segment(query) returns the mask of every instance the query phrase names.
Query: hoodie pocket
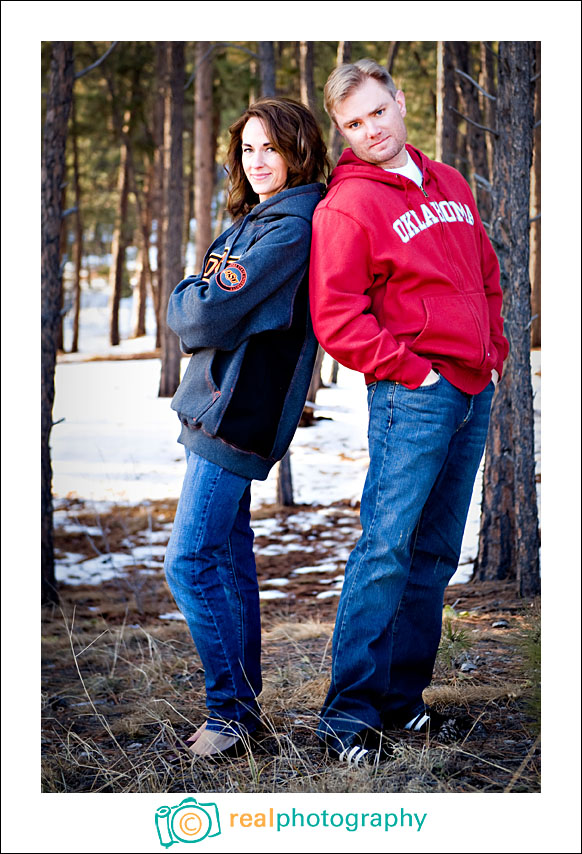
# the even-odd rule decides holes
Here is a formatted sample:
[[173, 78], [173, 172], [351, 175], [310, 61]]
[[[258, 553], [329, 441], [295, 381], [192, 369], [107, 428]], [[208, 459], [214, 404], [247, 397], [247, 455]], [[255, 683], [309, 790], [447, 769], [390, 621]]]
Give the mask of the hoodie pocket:
[[427, 319], [422, 330], [412, 343], [410, 348], [417, 354], [429, 357], [444, 356], [455, 360], [473, 369], [480, 369], [487, 359], [487, 354], [490, 330], [488, 305], [484, 293], [460, 294], [427, 296], [422, 299]]
[[212, 371], [212, 364], [217, 351], [213, 349], [202, 349], [192, 355], [185, 374], [172, 402], [172, 408], [176, 410], [182, 415], [187, 417], [187, 423], [193, 427], [200, 426], [201, 419], [221, 397], [221, 392], [215, 383]]

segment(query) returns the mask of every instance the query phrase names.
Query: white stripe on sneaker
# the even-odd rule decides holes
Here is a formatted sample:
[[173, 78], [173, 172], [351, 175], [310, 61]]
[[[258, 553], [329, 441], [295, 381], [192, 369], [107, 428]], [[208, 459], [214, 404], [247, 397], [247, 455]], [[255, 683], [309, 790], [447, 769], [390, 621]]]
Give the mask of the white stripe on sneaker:
[[407, 730], [420, 731], [425, 724], [430, 721], [430, 717], [425, 713], [421, 713], [407, 723], [403, 728]]

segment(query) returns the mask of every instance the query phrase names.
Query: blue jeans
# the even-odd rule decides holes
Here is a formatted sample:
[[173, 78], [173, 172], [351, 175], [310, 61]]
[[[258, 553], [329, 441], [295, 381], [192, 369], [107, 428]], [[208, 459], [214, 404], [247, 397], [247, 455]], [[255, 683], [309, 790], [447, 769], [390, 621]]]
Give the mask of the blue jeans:
[[441, 376], [434, 384], [413, 390], [391, 381], [379, 381], [368, 386], [370, 464], [361, 501], [362, 534], [347, 563], [333, 639], [331, 685], [322, 710], [318, 735], [333, 747], [361, 729], [379, 730], [388, 724], [402, 725], [423, 709], [422, 691], [430, 682], [440, 639], [444, 591], [457, 566], [474, 482], [485, 446], [494, 387], [492, 382], [480, 395], [465, 395]]
[[171, 591], [187, 622], [204, 668], [209, 716], [206, 728], [215, 731], [223, 731], [226, 721], [234, 732], [252, 732], [257, 726], [259, 715], [257, 697], [262, 688], [260, 658], [260, 615], [258, 585], [253, 549], [253, 534], [250, 524], [250, 480], [232, 473], [192, 452], [187, 451], [187, 469], [165, 560], [166, 577]]

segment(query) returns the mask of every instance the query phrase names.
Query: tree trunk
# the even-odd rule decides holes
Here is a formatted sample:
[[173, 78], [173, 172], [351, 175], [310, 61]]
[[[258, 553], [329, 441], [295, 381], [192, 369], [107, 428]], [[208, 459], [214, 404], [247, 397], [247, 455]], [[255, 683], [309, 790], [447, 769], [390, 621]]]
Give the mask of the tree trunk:
[[73, 166], [75, 202], [75, 263], [73, 296], [74, 300], [73, 307], [73, 331], [71, 347], [71, 353], [78, 353], [79, 330], [81, 301], [81, 277], [83, 253], [83, 227], [81, 209], [81, 193], [79, 169], [78, 140], [78, 127], [76, 122], [75, 101], [73, 96], [71, 109], [72, 113], [72, 122]]
[[65, 152], [68, 123], [73, 91], [74, 71], [73, 42], [53, 42], [42, 155], [41, 174], [42, 223], [41, 228], [41, 349], [42, 353], [41, 404], [41, 569], [42, 579], [41, 594], [43, 602], [58, 602], [54, 570], [52, 482], [52, 468], [50, 454], [50, 439], [54, 398], [54, 378], [57, 344], [57, 335], [60, 316], [60, 238], [62, 213], [61, 202], [61, 190], [65, 172]]
[[130, 175], [129, 166], [129, 124], [130, 114], [126, 111], [120, 151], [120, 158], [117, 187], [118, 200], [115, 224], [111, 248], [112, 260], [109, 278], [110, 292], [109, 315], [109, 336], [110, 344], [114, 346], [120, 344], [119, 321], [119, 311], [125, 264], [125, 255], [127, 243], [126, 228], [129, 194]]
[[329, 382], [332, 384], [337, 384], [338, 379], [339, 367], [339, 363], [337, 360], [333, 359], [330, 371]]
[[293, 489], [290, 458], [291, 456], [289, 449], [278, 465], [277, 480], [277, 503], [284, 506], [293, 506], [294, 502], [293, 497]]
[[144, 337], [146, 333], [146, 312], [147, 290], [148, 275], [147, 266], [147, 246], [144, 247], [143, 237], [140, 236], [140, 243], [138, 252], [136, 268], [137, 276], [137, 284], [134, 288], [133, 295], [133, 325], [132, 338]]
[[451, 42], [438, 41], [437, 46], [437, 97], [436, 120], [436, 159], [451, 166], [458, 167], [458, 132], [457, 128], [458, 122], [453, 110], [457, 108], [457, 95], [455, 85], [454, 58], [452, 54]]
[[[530, 277], [532, 292], [532, 310], [531, 347], [541, 347], [541, 124], [541, 77], [537, 76], [536, 82], [534, 115], [535, 121], [533, 148], [533, 161], [531, 173], [530, 236]], [[541, 42], [536, 42], [536, 75], [541, 75]]]
[[[60, 268], [60, 303], [59, 318], [57, 334], [57, 352], [64, 352], [64, 308], [65, 304], [64, 283], [63, 278], [65, 261], [68, 261], [68, 217], [63, 215], [61, 219], [61, 224], [59, 246]], [[65, 160], [65, 174], [63, 178], [61, 204], [61, 209], [63, 212], [67, 210], [67, 196], [68, 182], [66, 176], [66, 157]]]
[[213, 110], [212, 106], [213, 86], [213, 63], [211, 54], [199, 65], [200, 61], [212, 44], [208, 42], [198, 42], [196, 48], [196, 61], [197, 70], [195, 84], [194, 158], [195, 168], [194, 209], [195, 222], [196, 270], [201, 270], [205, 254], [212, 241], [212, 228], [211, 213], [214, 173]]
[[530, 596], [539, 593], [539, 534], [535, 477], [533, 399], [531, 378], [529, 325], [531, 316], [529, 276], [529, 203], [533, 121], [534, 87], [531, 81], [536, 46], [531, 42], [501, 42], [499, 46], [497, 117], [492, 202], [492, 240], [500, 261], [506, 335], [510, 343], [510, 353], [505, 365], [503, 378], [494, 398], [486, 457], [479, 548], [475, 577], [481, 580], [515, 577], [519, 595]]
[[399, 41], [393, 41], [389, 43], [389, 47], [387, 57], [387, 62], [386, 66], [389, 74], [392, 75], [395, 61], [400, 43]]
[[309, 108], [312, 112], [316, 113], [317, 109], [316, 103], [313, 70], [314, 72], [314, 45], [312, 41], [301, 41], [299, 44], [300, 90], [300, 99], [303, 104]]
[[[495, 72], [495, 57], [491, 42], [480, 42], [480, 67], [479, 84], [491, 96], [495, 97], [496, 93]], [[496, 111], [495, 107], [496, 101], [480, 94], [480, 101], [483, 124], [490, 128], [496, 128]], [[494, 135], [486, 132], [485, 137], [487, 155], [488, 173], [491, 177], [493, 173], [494, 151]]]
[[167, 64], [164, 139], [164, 197], [162, 231], [163, 259], [160, 321], [162, 325], [161, 375], [159, 397], [172, 397], [179, 385], [181, 357], [178, 338], [167, 326], [166, 319], [168, 299], [174, 288], [183, 277], [182, 254], [182, 243], [184, 204], [183, 191], [183, 112], [184, 90], [184, 42], [166, 42]]
[[[489, 183], [489, 174], [485, 136], [485, 132], [475, 125], [484, 125], [479, 102], [479, 93], [477, 87], [466, 78], [456, 73], [456, 85], [460, 106], [460, 111], [470, 120], [466, 124], [467, 152], [469, 160], [468, 178], [482, 219], [489, 224], [491, 212], [491, 192], [482, 185], [479, 178]], [[474, 79], [469, 42], [459, 41], [454, 43], [454, 55], [457, 68]]]
[[163, 245], [162, 234], [164, 183], [164, 164], [163, 160], [165, 104], [166, 68], [166, 51], [164, 42], [156, 42], [155, 83], [156, 94], [154, 99], [153, 122], [153, 136], [155, 148], [154, 161], [154, 174], [152, 194], [152, 219], [155, 223], [156, 229], [156, 269], [152, 273], [151, 279], [152, 297], [156, 319], [156, 349], [161, 347], [162, 326], [165, 322], [161, 315], [162, 271], [163, 267]]
[[315, 362], [306, 400], [315, 404], [317, 391], [324, 386], [321, 377], [321, 371], [323, 360], [325, 353], [322, 347], [318, 345]]
[[261, 97], [275, 97], [276, 93], [276, 70], [274, 48], [274, 42], [270, 41], [262, 41], [258, 43], [258, 48], [261, 82]]
[[[330, 116], [331, 121], [328, 140], [328, 154], [333, 167], [341, 155], [343, 140], [333, 121]], [[351, 62], [351, 41], [339, 41], [337, 50], [336, 67]]]

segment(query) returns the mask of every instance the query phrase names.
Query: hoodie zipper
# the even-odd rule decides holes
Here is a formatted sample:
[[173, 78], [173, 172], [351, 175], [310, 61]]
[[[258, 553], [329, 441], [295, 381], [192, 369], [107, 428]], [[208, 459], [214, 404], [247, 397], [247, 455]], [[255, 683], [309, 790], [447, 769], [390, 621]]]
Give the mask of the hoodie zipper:
[[[472, 316], [480, 342], [483, 356], [482, 365], [488, 356], [487, 347], [483, 339], [477, 317], [464, 289], [463, 290], [460, 274], [457, 266], [450, 251], [447, 238], [446, 231], [442, 222], [439, 217], [439, 224], [443, 245], [455, 278], [457, 279], [456, 290], [465, 298], [467, 306]], [[424, 179], [419, 187], [426, 199], [430, 198], [424, 187]]]

